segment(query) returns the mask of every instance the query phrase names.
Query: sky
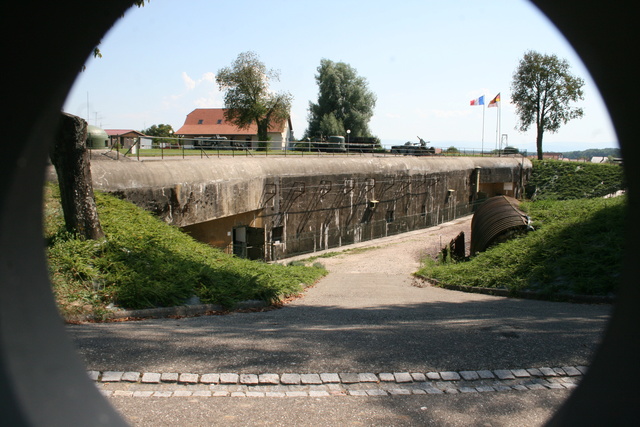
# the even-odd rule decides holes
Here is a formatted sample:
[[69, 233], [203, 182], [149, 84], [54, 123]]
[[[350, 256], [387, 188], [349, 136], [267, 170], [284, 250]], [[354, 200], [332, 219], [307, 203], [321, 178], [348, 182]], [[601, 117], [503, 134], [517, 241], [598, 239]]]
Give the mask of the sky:
[[[438, 148], [494, 149], [499, 141], [535, 153], [535, 128], [523, 133], [516, 130], [517, 118], [510, 94], [512, 76], [525, 52], [531, 50], [568, 60], [572, 74], [584, 80], [584, 100], [574, 105], [584, 109], [584, 117], [565, 124], [555, 133], [544, 133], [544, 151], [566, 151], [618, 147], [617, 138], [599, 92], [580, 59], [557, 29], [530, 2], [523, 0], [402, 0], [395, 2], [376, 0], [233, 0], [151, 0], [142, 8], [131, 8], [105, 36], [100, 45], [102, 58], [88, 57], [85, 71], [80, 73], [65, 103], [64, 111], [86, 118], [90, 124], [106, 129], [145, 129], [155, 124], [169, 124], [176, 130], [182, 126], [187, 115], [196, 108], [224, 108], [223, 96], [215, 82], [215, 73], [231, 64], [241, 52], [254, 51], [268, 69], [280, 70], [280, 80], [271, 82], [271, 90], [290, 92], [293, 96], [291, 116], [295, 138], [301, 138], [306, 130], [309, 102], [317, 102], [318, 88], [315, 78], [321, 59], [347, 63], [366, 79], [377, 100], [370, 128], [386, 147], [422, 138]], [[501, 108], [470, 106], [470, 101], [484, 95], [486, 104], [497, 95], [501, 95]]]

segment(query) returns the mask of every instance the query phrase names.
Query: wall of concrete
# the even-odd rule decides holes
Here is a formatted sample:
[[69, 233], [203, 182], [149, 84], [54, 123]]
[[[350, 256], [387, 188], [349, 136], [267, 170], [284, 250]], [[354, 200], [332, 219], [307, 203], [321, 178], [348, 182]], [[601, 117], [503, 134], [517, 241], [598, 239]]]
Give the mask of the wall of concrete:
[[261, 248], [256, 249], [256, 235], [252, 235], [249, 253], [268, 261], [432, 226], [471, 213], [478, 200], [500, 194], [518, 197], [531, 169], [531, 163], [526, 159], [515, 157], [350, 157], [329, 156], [300, 158], [244, 158], [149, 161], [98, 161], [91, 164], [95, 188], [115, 193], [156, 214], [167, 222], [181, 227], [198, 239], [239, 254], [244, 253], [239, 246], [246, 245], [245, 233], [258, 232]]

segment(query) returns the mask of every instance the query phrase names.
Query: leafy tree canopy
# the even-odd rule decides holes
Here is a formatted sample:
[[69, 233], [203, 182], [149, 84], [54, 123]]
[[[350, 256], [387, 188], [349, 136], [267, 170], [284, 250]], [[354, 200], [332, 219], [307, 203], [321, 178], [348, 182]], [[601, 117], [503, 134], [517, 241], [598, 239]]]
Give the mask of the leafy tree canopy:
[[346, 63], [322, 59], [315, 78], [319, 88], [318, 103], [310, 102], [308, 120], [308, 128], [306, 132], [306, 137], [314, 137], [332, 135], [345, 135], [345, 130], [351, 130], [351, 137], [368, 137], [372, 136], [368, 126], [376, 104], [376, 96], [368, 88], [368, 84], [365, 78], [358, 76], [356, 70]]
[[279, 81], [279, 73], [274, 70], [268, 70], [254, 52], [245, 52], [240, 54], [230, 67], [225, 67], [217, 72], [216, 81], [219, 86], [220, 90], [224, 92], [224, 100], [226, 109], [225, 118], [240, 128], [245, 129], [255, 122], [258, 128], [258, 139], [263, 142], [267, 140], [269, 124], [287, 119], [290, 113], [292, 95], [286, 92], [275, 93], [270, 90], [269, 84], [271, 80]]
[[153, 125], [150, 127], [141, 131], [145, 135], [157, 137], [169, 137], [173, 136], [174, 131], [171, 125], [167, 124], [159, 124], [157, 125]]
[[513, 75], [512, 86], [512, 101], [515, 105], [519, 121], [518, 130], [523, 132], [528, 130], [533, 123], [536, 127], [537, 133], [536, 141], [538, 156], [542, 160], [542, 147], [543, 135], [545, 131], [555, 133], [564, 124], [573, 119], [583, 117], [583, 109], [571, 107], [570, 103], [583, 99], [583, 80], [570, 74], [568, 61], [559, 59], [556, 55], [544, 55], [534, 51], [530, 51], [525, 53]]
[[346, 133], [343, 123], [337, 119], [334, 113], [331, 112], [321, 117], [320, 124], [321, 134], [326, 136], [335, 135], [345, 135]]

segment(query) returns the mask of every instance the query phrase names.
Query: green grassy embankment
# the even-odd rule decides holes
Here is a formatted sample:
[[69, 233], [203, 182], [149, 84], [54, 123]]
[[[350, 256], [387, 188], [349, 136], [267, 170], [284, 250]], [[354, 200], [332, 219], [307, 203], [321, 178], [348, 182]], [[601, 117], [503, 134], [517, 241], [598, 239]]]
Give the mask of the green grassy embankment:
[[543, 161], [534, 163], [534, 170], [530, 184], [536, 187], [535, 200], [523, 202], [521, 208], [531, 217], [535, 231], [496, 246], [465, 261], [444, 263], [429, 258], [416, 275], [448, 285], [504, 289], [514, 292], [523, 291], [533, 291], [540, 297], [551, 299], [561, 299], [573, 295], [593, 295], [608, 296], [614, 294], [618, 283], [622, 260], [626, 206], [626, 197], [604, 198], [600, 197], [623, 188], [621, 166], [583, 164]]
[[549, 160], [538, 161], [534, 159], [532, 176], [528, 183], [528, 197], [533, 200], [567, 200], [602, 197], [625, 188], [622, 166], [611, 164], [598, 164]]
[[46, 247], [51, 279], [58, 307], [65, 318], [87, 315], [104, 320], [110, 311], [107, 307], [113, 305], [128, 309], [179, 306], [195, 294], [202, 303], [217, 304], [230, 309], [243, 300], [262, 300], [272, 304], [302, 292], [304, 288], [326, 274], [326, 270], [319, 264], [312, 266], [285, 266], [241, 259], [196, 241], [176, 228], [166, 224], [147, 212], [127, 202], [106, 194], [96, 193], [98, 212], [106, 238], [100, 241], [80, 240], [65, 231], [57, 186], [48, 184], [45, 189], [44, 214]]

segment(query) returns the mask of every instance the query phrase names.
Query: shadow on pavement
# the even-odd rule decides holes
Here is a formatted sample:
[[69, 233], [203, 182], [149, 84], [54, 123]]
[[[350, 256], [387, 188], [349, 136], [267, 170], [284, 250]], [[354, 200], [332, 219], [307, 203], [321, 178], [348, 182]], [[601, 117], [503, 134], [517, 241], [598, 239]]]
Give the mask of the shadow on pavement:
[[460, 303], [436, 302], [367, 308], [295, 305], [272, 311], [176, 319], [158, 319], [119, 323], [71, 325], [67, 327], [89, 369], [148, 372], [182, 372], [199, 373], [214, 372], [273, 373], [296, 372], [378, 372], [501, 369], [572, 365], [587, 365], [598, 344], [609, 317], [610, 307], [605, 305], [587, 305], [511, 299], [495, 297], [486, 300]]

